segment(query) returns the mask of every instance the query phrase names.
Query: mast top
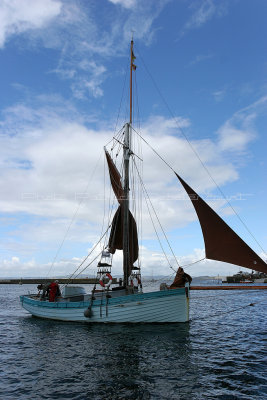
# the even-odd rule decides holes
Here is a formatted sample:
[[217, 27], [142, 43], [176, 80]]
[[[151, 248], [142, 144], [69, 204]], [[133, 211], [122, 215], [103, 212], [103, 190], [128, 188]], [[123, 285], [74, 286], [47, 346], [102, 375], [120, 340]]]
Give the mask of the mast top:
[[132, 81], [132, 72], [136, 70], [136, 66], [134, 63], [134, 62], [136, 58], [133, 51], [134, 42], [133, 39], [133, 33], [132, 31], [131, 47], [130, 64], [130, 119], [129, 123], [132, 124], [132, 117], [133, 99]]

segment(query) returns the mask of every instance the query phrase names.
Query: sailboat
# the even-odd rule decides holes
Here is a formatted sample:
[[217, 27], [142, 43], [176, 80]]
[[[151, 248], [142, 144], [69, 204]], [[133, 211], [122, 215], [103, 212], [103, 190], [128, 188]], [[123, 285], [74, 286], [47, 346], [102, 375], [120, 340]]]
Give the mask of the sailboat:
[[[189, 321], [189, 306], [191, 277], [180, 267], [175, 268], [176, 275], [171, 285], [163, 284], [155, 291], [143, 292], [139, 259], [138, 228], [135, 217], [131, 211], [130, 196], [130, 175], [131, 165], [138, 156], [134, 153], [131, 145], [133, 132], [132, 115], [132, 106], [133, 96], [132, 87], [133, 73], [136, 69], [134, 52], [132, 39], [130, 50], [130, 115], [129, 120], [122, 129], [122, 141], [116, 140], [121, 146], [123, 155], [122, 160], [122, 174], [119, 170], [108, 149], [104, 148], [105, 156], [108, 167], [111, 186], [113, 190], [118, 207], [110, 225], [108, 243], [102, 252], [98, 263], [97, 282], [90, 293], [86, 293], [83, 287], [68, 285], [64, 287], [60, 296], [55, 297], [53, 301], [44, 295], [32, 294], [21, 296], [20, 300], [23, 307], [34, 316], [54, 320], [96, 323], [184, 323]], [[172, 170], [177, 179], [177, 183], [182, 185], [193, 205], [201, 226], [205, 245], [206, 259], [221, 261], [267, 273], [267, 265], [176, 172]], [[118, 283], [113, 284], [111, 259], [117, 250], [122, 251], [123, 257], [122, 268], [123, 276]]]

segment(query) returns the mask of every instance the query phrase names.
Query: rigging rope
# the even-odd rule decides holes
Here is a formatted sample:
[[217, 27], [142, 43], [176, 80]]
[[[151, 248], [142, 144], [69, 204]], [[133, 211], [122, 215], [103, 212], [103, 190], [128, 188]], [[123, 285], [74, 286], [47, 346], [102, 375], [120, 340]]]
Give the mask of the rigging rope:
[[186, 268], [190, 266], [200, 262], [206, 259], [206, 257], [205, 257], [201, 259], [196, 261], [189, 264], [183, 265], [181, 265], [182, 268]]
[[255, 302], [238, 307], [234, 309], [225, 311], [221, 311], [217, 313], [212, 314], [204, 317], [197, 317], [190, 319], [190, 321], [194, 321], [205, 320], [214, 317], [218, 316], [232, 313], [238, 311], [238, 310], [246, 308], [262, 302], [263, 301], [259, 301]]
[[[153, 83], [158, 93], [169, 112], [171, 116], [175, 122], [178, 128], [184, 137], [186, 141], [206, 172], [217, 188], [220, 193], [239, 220], [264, 253], [266, 256], [267, 254], [263, 248], [254, 235], [233, 207], [211, 174], [209, 170], [201, 159], [198, 153], [192, 144], [187, 137], [181, 126], [179, 124], [176, 117], [173, 113], [164, 97], [156, 83], [152, 75], [148, 69], [140, 53], [139, 54], [140, 58], [143, 64], [145, 69]], [[149, 145], [152, 149], [165, 163], [168, 166], [175, 172], [171, 166], [161, 157], [159, 155], [153, 148]]]
[[176, 272], [173, 267], [172, 267], [168, 258], [164, 250], [162, 245], [154, 223], [151, 215], [147, 200], [148, 199], [153, 210], [157, 220], [159, 224], [167, 242], [169, 247], [176, 262], [179, 269], [179, 264], [170, 245], [170, 244], [163, 228], [160, 222], [156, 212], [151, 201], [149, 196], [147, 192], [144, 184], [142, 180], [141, 179], [139, 172], [134, 159], [133, 160], [133, 164], [134, 164], [138, 174], [141, 185], [147, 197], [145, 198], [148, 210], [153, 226], [159, 242], [162, 250], [164, 254], [166, 259], [168, 262], [171, 269]]
[[103, 206], [104, 210], [103, 215], [102, 225], [101, 232], [100, 236], [102, 237], [103, 232], [104, 228], [105, 218], [106, 211], [105, 202], [105, 186], [106, 182], [105, 181], [106, 176], [105, 175], [105, 166], [106, 168], [105, 157], [104, 160], [104, 174], [103, 172], [104, 176], [104, 180], [103, 178], [104, 184], [104, 190], [103, 188], [104, 196], [104, 208]]
[[[46, 279], [47, 279], [50, 272], [53, 267], [55, 262], [64, 243], [71, 227], [77, 215], [81, 205], [84, 199], [84, 196], [83, 196], [82, 197], [78, 205], [69, 224], [65, 234], [61, 243], [55, 255], [51, 265], [47, 274]], [[83, 195], [85, 194], [94, 175], [100, 159], [101, 159], [102, 155], [102, 151], [96, 163], [92, 173], [89, 178], [86, 188], [83, 192]]]
[[102, 249], [97, 255], [90, 263], [86, 265], [86, 267], [82, 269], [79, 273], [80, 274], [78, 274], [72, 279], [75, 279], [90, 266], [101, 254], [102, 253]]
[[144, 288], [152, 286], [156, 283], [163, 281], [166, 281], [173, 280], [173, 279], [175, 275], [176, 271], [173, 271], [175, 272], [171, 272], [173, 273], [167, 276], [162, 277], [158, 279], [154, 279], [153, 277], [153, 281], [145, 281], [143, 282], [143, 286]]
[[117, 118], [115, 126], [114, 131], [115, 133], [117, 128], [119, 117], [121, 112], [121, 108], [124, 94], [125, 87], [126, 85], [127, 69], [128, 63], [128, 59], [127, 61], [127, 65], [125, 69], [125, 71], [123, 87], [120, 103], [118, 112], [117, 117]]
[[[222, 193], [224, 198], [225, 198], [230, 207], [231, 207], [238, 218], [242, 223], [243, 225], [253, 238], [266, 256], [267, 254], [260, 244], [243, 221], [242, 220], [238, 214], [235, 211], [223, 193]], [[137, 135], [139, 135], [142, 139], [150, 148], [170, 169], [176, 174], [175, 170], [170, 166], [170, 165], [157, 151], [133, 128], [133, 129]], [[222, 190], [220, 189], [219, 189], [220, 191]], [[216, 185], [217, 187], [217, 184]]]
[[[75, 279], [73, 277], [74, 275], [85, 262], [88, 258], [90, 256], [101, 241], [104, 236], [105, 236], [108, 231], [110, 227], [110, 224], [107, 229], [93, 248], [83, 260], [80, 264], [72, 274], [69, 278], [66, 284], [63, 285], [64, 288], [69, 283], [71, 279]], [[78, 275], [76, 275], [76, 277], [80, 275], [82, 271], [84, 270], [80, 271]], [[102, 250], [101, 251], [102, 253]]]

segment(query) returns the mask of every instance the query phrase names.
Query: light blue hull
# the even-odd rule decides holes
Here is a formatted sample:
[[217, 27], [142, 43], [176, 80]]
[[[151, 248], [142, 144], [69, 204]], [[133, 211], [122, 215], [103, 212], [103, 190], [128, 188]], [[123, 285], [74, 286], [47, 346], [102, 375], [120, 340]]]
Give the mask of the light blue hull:
[[89, 301], [73, 302], [55, 302], [41, 301], [37, 298], [30, 296], [21, 296], [20, 299], [23, 307], [34, 316], [49, 319], [65, 321], [69, 321], [93, 323], [164, 323], [187, 322], [189, 319], [189, 300], [187, 287], [177, 289], [138, 294], [126, 295], [107, 299], [95, 300], [92, 306], [92, 315], [89, 319], [84, 316], [84, 312], [89, 306]]

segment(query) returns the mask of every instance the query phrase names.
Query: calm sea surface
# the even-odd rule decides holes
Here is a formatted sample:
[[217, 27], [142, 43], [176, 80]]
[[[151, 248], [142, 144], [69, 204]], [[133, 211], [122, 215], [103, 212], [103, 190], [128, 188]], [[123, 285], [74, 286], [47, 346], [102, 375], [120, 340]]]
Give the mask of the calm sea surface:
[[[36, 285], [0, 285], [0, 399], [6, 400], [64, 399], [80, 400], [85, 399], [238, 399], [267, 399], [267, 325], [266, 321], [267, 291], [191, 291], [191, 321], [187, 324], [161, 325], [93, 325], [48, 321], [34, 318], [21, 308], [19, 302], [19, 295], [34, 291]], [[253, 302], [255, 306], [248, 306]]]

